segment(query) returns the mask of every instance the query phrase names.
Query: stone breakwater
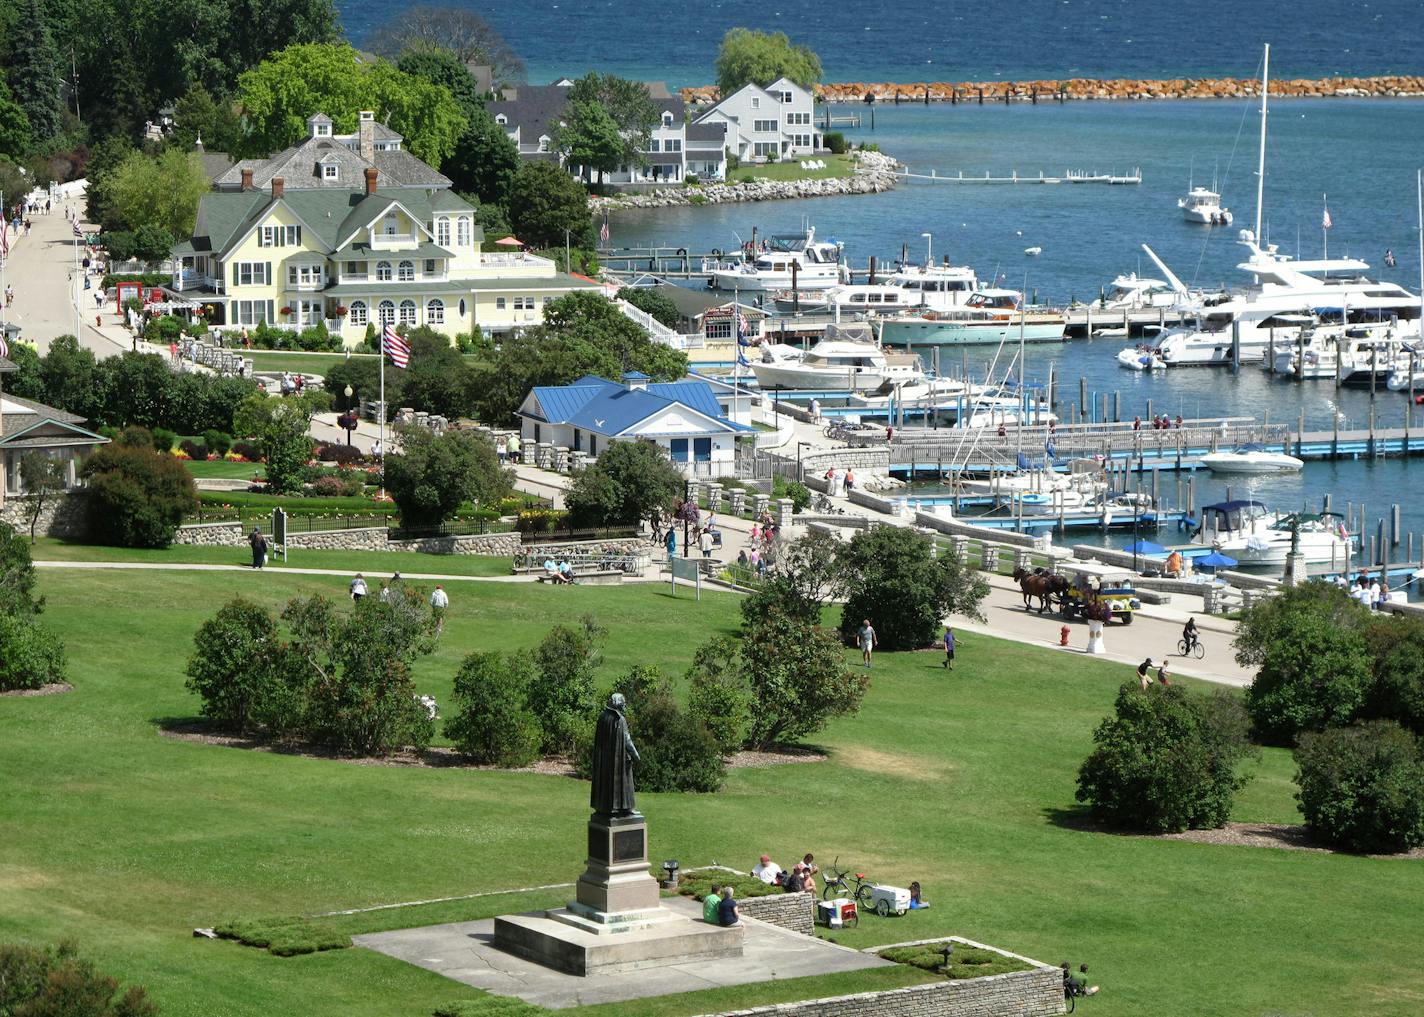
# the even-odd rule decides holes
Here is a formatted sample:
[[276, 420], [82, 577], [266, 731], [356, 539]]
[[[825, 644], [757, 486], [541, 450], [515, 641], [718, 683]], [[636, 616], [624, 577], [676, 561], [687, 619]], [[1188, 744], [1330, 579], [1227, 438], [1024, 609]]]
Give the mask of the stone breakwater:
[[606, 209], [639, 208], [715, 204], [875, 193], [892, 190], [896, 185], [895, 171], [899, 164], [891, 157], [875, 152], [856, 152], [856, 170], [848, 177], [810, 179], [787, 181], [756, 181], [730, 184], [711, 183], [700, 186], [681, 186], [636, 194], [612, 196], [591, 196], [588, 203], [592, 212], [599, 212]]
[[[873, 83], [861, 82], [822, 84], [814, 88], [818, 101], [829, 103], [863, 102], [872, 95], [876, 102], [955, 102], [978, 103], [1014, 101], [1101, 100], [1251, 98], [1260, 95], [1260, 80], [1237, 78], [1105, 79], [1074, 78], [1058, 80], [963, 82]], [[1424, 75], [1391, 75], [1387, 76], [1271, 80], [1271, 96], [1323, 98], [1424, 97]], [[717, 101], [718, 91], [714, 85], [681, 89], [682, 98], [691, 105], [708, 105]]]

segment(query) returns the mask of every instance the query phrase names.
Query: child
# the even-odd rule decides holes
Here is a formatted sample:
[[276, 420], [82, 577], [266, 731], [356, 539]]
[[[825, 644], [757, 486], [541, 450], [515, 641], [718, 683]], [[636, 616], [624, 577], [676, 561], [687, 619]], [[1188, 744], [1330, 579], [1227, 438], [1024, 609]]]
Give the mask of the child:
[[952, 627], [946, 625], [943, 637], [943, 644], [946, 656], [943, 665], [947, 670], [954, 670], [955, 644], [955, 635]]

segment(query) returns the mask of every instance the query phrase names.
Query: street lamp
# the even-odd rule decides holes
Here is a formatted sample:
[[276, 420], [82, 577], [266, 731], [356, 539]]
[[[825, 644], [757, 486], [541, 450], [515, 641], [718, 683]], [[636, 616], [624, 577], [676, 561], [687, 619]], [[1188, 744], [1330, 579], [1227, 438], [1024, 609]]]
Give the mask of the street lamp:
[[798, 469], [797, 476], [799, 481], [804, 483], [804, 473], [802, 468], [801, 447], [814, 447], [812, 442], [798, 441], [797, 446], [797, 465]]
[[348, 447], [352, 446], [352, 435], [357, 421], [352, 412], [351, 401], [354, 391], [352, 386], [348, 383], [344, 389], [344, 395], [347, 401], [346, 413], [344, 414], [346, 421], [350, 426], [346, 426]]
[[927, 248], [926, 267], [929, 268], [932, 264], [932, 234], [928, 232], [924, 232], [920, 235], [927, 240]]

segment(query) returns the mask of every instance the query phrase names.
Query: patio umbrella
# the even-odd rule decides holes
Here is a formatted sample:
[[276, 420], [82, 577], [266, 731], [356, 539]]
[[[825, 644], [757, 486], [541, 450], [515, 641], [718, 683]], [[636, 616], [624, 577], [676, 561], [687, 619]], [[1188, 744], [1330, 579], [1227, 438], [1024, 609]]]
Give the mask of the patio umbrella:
[[1214, 550], [1208, 554], [1191, 560], [1194, 567], [1212, 569], [1234, 566], [1238, 564], [1237, 560], [1221, 553], [1221, 552]]
[[514, 237], [511, 236], [500, 239], [494, 243], [498, 246], [514, 246], [521, 247], [525, 246], [521, 241]]
[[1166, 553], [1166, 547], [1153, 542], [1145, 540], [1141, 540], [1123, 548], [1123, 552], [1146, 556], [1160, 555]]

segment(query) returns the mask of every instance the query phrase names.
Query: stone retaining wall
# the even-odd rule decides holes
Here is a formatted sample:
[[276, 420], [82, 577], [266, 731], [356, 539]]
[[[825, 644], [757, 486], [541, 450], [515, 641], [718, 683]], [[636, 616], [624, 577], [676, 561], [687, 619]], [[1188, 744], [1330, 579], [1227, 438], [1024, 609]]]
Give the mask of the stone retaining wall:
[[814, 914], [815, 898], [808, 892], [798, 892], [743, 898], [738, 901], [741, 913], [745, 917], [756, 919], [804, 935], [814, 935]]
[[839, 471], [848, 468], [862, 471], [888, 472], [890, 462], [889, 451], [886, 447], [872, 448], [849, 447], [841, 448], [805, 455], [802, 460], [803, 470], [810, 475], [820, 476], [828, 469], [834, 465]]
[[[388, 540], [386, 526], [289, 532], [289, 549], [410, 552], [514, 557], [520, 553], [522, 545], [519, 534], [512, 532], [460, 535], [404, 540]], [[181, 525], [175, 535], [174, 544], [194, 546], [246, 546], [250, 525], [236, 522]], [[530, 545], [530, 550], [559, 557], [574, 554], [622, 554], [645, 553], [649, 545], [635, 538], [615, 540]]]
[[173, 540], [174, 545], [197, 546], [242, 546], [246, 541], [242, 523], [233, 521], [203, 524], [189, 524], [178, 527]]
[[857, 152], [857, 168], [851, 176], [783, 181], [756, 181], [733, 184], [711, 183], [698, 187], [681, 186], [656, 190], [642, 194], [624, 194], [616, 196], [592, 196], [589, 200], [590, 210], [595, 213], [608, 209], [637, 207], [641, 208], [713, 204], [878, 193], [893, 189], [897, 183], [895, 171], [898, 164], [893, 158], [876, 152]]
[[[60, 496], [47, 498], [42, 507], [35, 529], [36, 535], [68, 539], [82, 539], [87, 533], [87, 494], [82, 490], [74, 490]], [[29, 496], [8, 497], [0, 508], [0, 522], [9, 523], [17, 532], [28, 535], [30, 527], [29, 516], [33, 501]]]

